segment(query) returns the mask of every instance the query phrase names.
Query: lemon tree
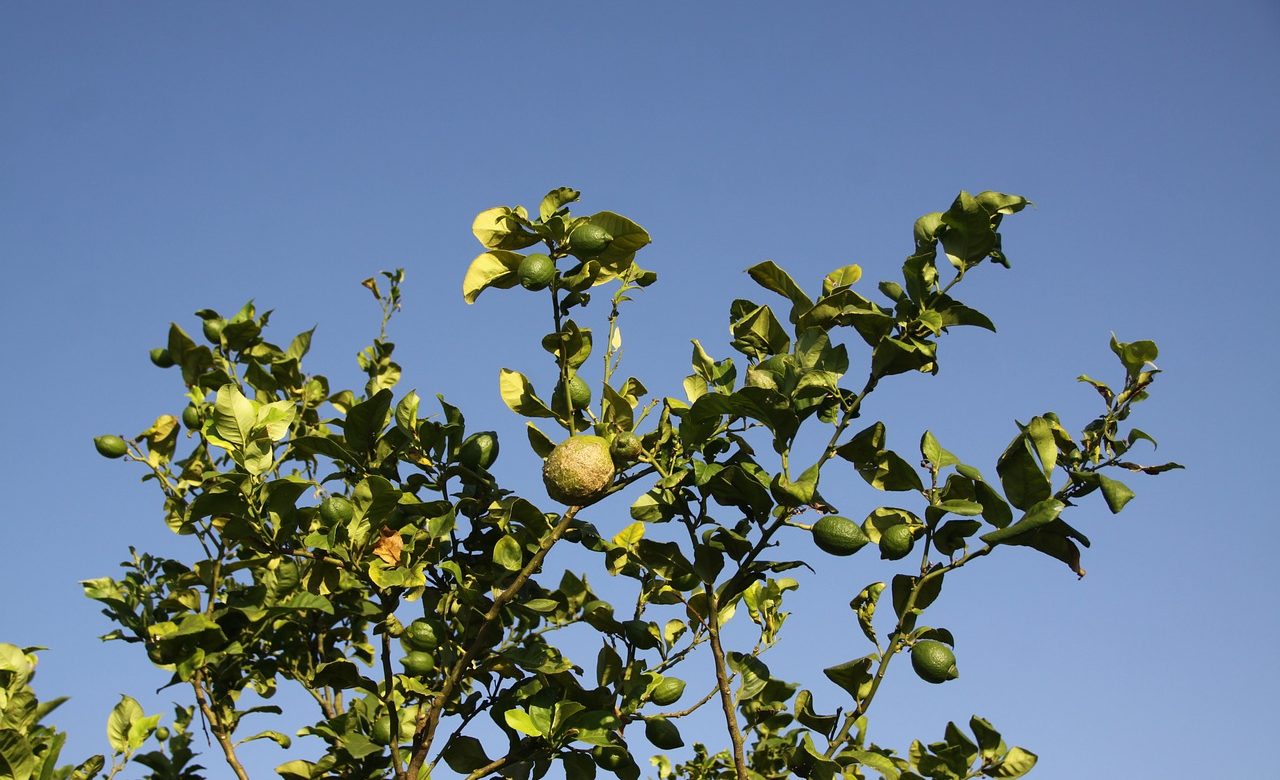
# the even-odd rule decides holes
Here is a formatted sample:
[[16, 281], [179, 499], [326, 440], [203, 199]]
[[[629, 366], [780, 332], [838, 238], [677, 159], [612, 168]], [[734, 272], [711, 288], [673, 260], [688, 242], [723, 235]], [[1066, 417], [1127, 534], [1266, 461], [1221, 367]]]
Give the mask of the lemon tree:
[[[1111, 340], [1118, 380], [1080, 378], [1101, 403], [1094, 417], [1073, 423], [1049, 410], [1011, 425], [1008, 448], [985, 468], [936, 440], [927, 417], [892, 423], [894, 433], [920, 442], [908, 453], [877, 414], [878, 390], [936, 374], [952, 334], [995, 326], [960, 295], [992, 267], [1011, 267], [1001, 228], [1029, 203], [1021, 195], [961, 192], [947, 208], [918, 218], [899, 277], [866, 285], [861, 267], [847, 264], [804, 284], [771, 260], [746, 269], [761, 295], [729, 303], [730, 341], [717, 349], [694, 340], [688, 375], [677, 388], [657, 391], [621, 370], [621, 320], [658, 276], [637, 262], [651, 237], [637, 222], [609, 210], [577, 214], [580, 192], [560, 186], [531, 209], [516, 205], [487, 208], [471, 224], [481, 252], [458, 268], [463, 298], [491, 316], [510, 316], [499, 295], [540, 296], [545, 335], [529, 340], [527, 365], [491, 368], [512, 419], [478, 425], [442, 395], [403, 389], [389, 326], [403, 302], [404, 271], [385, 272], [362, 283], [382, 311], [378, 334], [358, 356], [363, 386], [346, 387], [305, 365], [313, 332], [277, 341], [252, 303], [230, 315], [202, 308], [191, 322], [173, 324], [150, 358], [179, 388], [172, 406], [136, 435], [103, 434], [92, 442], [102, 455], [135, 468], [157, 490], [160, 519], [189, 549], [180, 559], [136, 551], [117, 576], [85, 580], [84, 590], [116, 625], [107, 638], [129, 643], [157, 666], [157, 683], [187, 700], [165, 724], [124, 701], [110, 717], [112, 769], [103, 756], [59, 768], [57, 732], [39, 721], [47, 709], [6, 713], [0, 728], [0, 771], [89, 778], [138, 760], [159, 778], [248, 777], [240, 752], [247, 741], [266, 740], [282, 750], [276, 773], [287, 780], [336, 777], [683, 778], [1015, 778], [1032, 771], [1038, 759], [977, 715], [961, 726], [920, 714], [921, 731], [943, 736], [897, 747], [877, 741], [875, 702], [902, 654], [925, 683], [944, 684], [957, 675], [956, 639], [965, 627], [924, 626], [922, 618], [960, 571], [998, 561], [1011, 548], [1034, 551], [1081, 577], [1096, 515], [1123, 511], [1135, 494], [1124, 479], [1179, 468], [1176, 463], [1146, 463], [1140, 453], [1155, 440], [1129, 422], [1159, 376], [1154, 342]], [[786, 640], [785, 619], [808, 582], [805, 566], [836, 571], [852, 585], [844, 621], [866, 635], [865, 647], [833, 642], [822, 670], [784, 669], [770, 652]], [[0, 679], [11, 702], [30, 675], [32, 652], [0, 644]], [[310, 709], [292, 716], [253, 702], [286, 687], [301, 690]], [[527, 444], [543, 470], [517, 480], [510, 452]], [[724, 729], [695, 734], [685, 718], [707, 707]], [[563, 571], [553, 563], [586, 555], [597, 567]], [[211, 744], [189, 738], [192, 717], [199, 717]], [[567, 546], [580, 556], [548, 557]], [[295, 735], [313, 743], [295, 753]]]

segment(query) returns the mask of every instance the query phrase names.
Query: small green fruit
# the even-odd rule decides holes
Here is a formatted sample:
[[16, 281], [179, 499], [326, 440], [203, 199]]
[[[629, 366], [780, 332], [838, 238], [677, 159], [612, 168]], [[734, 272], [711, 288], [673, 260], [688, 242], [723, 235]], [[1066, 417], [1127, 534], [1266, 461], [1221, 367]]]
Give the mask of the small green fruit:
[[93, 441], [97, 452], [104, 457], [113, 459], [120, 458], [126, 455], [128, 450], [127, 444], [121, 437], [113, 435], [104, 435], [93, 438]]
[[411, 622], [405, 629], [403, 639], [407, 646], [413, 650], [426, 651], [434, 650], [438, 645], [438, 638], [435, 628], [428, 620], [420, 618]]
[[[590, 405], [592, 397], [590, 386], [579, 375], [575, 374], [568, 381], [568, 399], [575, 411], [585, 409]], [[565, 417], [568, 412], [566, 405], [565, 384], [561, 382], [554, 387], [552, 402], [552, 410]]]
[[955, 657], [951, 648], [942, 642], [931, 640], [922, 640], [914, 644], [911, 653], [912, 667], [921, 679], [934, 684], [940, 684], [959, 676]]
[[618, 434], [611, 440], [610, 450], [615, 460], [620, 463], [630, 463], [636, 461], [644, 452], [643, 445], [639, 436], [632, 432], [627, 431]]
[[569, 252], [580, 259], [588, 259], [602, 254], [614, 238], [605, 228], [589, 222], [580, 225], [571, 232], [568, 238]]
[[891, 560], [898, 560], [911, 553], [914, 543], [914, 537], [909, 526], [905, 524], [898, 524], [891, 527], [882, 532], [879, 544], [882, 559]]
[[205, 337], [212, 344], [217, 345], [221, 343], [221, 336], [226, 324], [225, 320], [221, 318], [213, 318], [204, 320], [202, 330]]
[[543, 290], [550, 285], [554, 278], [556, 270], [554, 262], [548, 255], [536, 253], [527, 256], [518, 264], [517, 273], [521, 286], [528, 290], [535, 291]]
[[645, 736], [655, 747], [665, 750], [672, 750], [683, 746], [684, 742], [677, 727], [664, 717], [654, 717], [646, 719], [645, 727]]
[[813, 542], [822, 550], [833, 555], [842, 556], [852, 555], [868, 543], [868, 539], [858, 524], [849, 518], [833, 515], [828, 515], [819, 519], [812, 527]]
[[660, 706], [667, 706], [673, 704], [682, 697], [686, 684], [684, 680], [672, 677], [664, 677], [653, 690], [650, 696], [651, 701]]
[[320, 504], [319, 513], [321, 519], [327, 526], [331, 527], [349, 522], [354, 515], [354, 507], [349, 500], [342, 496], [330, 496]]
[[158, 347], [150, 350], [149, 356], [152, 363], [159, 368], [168, 368], [174, 366], [175, 362], [167, 349]]
[[190, 430], [196, 430], [201, 428], [201, 424], [199, 410], [193, 405], [189, 405], [184, 408], [181, 417], [183, 424]]
[[555, 447], [544, 463], [543, 478], [548, 494], [552, 499], [569, 506], [582, 506], [602, 497], [612, 483], [615, 473], [615, 467], [609, 451], [609, 443], [604, 438], [593, 435], [579, 435], [571, 437]]
[[168, 740], [171, 734], [169, 728], [161, 726], [155, 730], [154, 734], [157, 740], [163, 742]]
[[496, 432], [490, 431], [484, 431], [473, 434], [463, 441], [459, 450], [459, 462], [471, 469], [488, 469], [496, 460], [499, 453], [499, 442]]
[[407, 674], [419, 677], [427, 675], [434, 671], [435, 667], [435, 661], [434, 656], [427, 652], [414, 650], [408, 653], [400, 660]]
[[627, 754], [622, 749], [613, 747], [607, 748], [597, 746], [591, 749], [592, 758], [598, 766], [608, 771], [614, 771], [620, 768], [626, 762]]

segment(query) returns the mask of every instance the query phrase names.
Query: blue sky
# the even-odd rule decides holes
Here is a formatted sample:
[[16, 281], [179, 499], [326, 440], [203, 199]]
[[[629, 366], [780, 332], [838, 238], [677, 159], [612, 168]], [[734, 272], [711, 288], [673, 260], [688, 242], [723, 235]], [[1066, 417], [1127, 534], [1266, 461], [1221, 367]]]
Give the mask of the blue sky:
[[[1075, 517], [1094, 541], [1081, 582], [1055, 562], [1015, 551], [955, 576], [929, 619], [956, 632], [962, 679], [927, 687], [900, 666], [877, 705], [874, 739], [901, 748], [977, 711], [1042, 758], [1035, 778], [1260, 776], [1257, 751], [1278, 727], [1273, 532], [1274, 349], [1270, 274], [1280, 160], [1280, 8], [1273, 3], [881, 4], [377, 4], [280, 4], [8, 3], [0, 11], [0, 257], [6, 270], [0, 328], [10, 373], [1, 387], [5, 556], [0, 567], [0, 641], [48, 646], [37, 683], [42, 696], [72, 695], [60, 713], [71, 757], [104, 750], [103, 723], [119, 692], [132, 692], [154, 711], [177, 694], [150, 695], [165, 675], [98, 636], [109, 629], [76, 581], [114, 573], [130, 545], [178, 556], [183, 548], [162, 525], [157, 497], [129, 468], [98, 458], [89, 442], [99, 432], [135, 433], [183, 404], [175, 376], [150, 367], [146, 351], [204, 306], [231, 313], [251, 297], [272, 315], [276, 342], [318, 323], [310, 367], [348, 386], [358, 385], [354, 355], [377, 331], [377, 310], [358, 281], [382, 268], [407, 268], [406, 309], [391, 326], [405, 374], [401, 387], [464, 402], [468, 419], [505, 434], [501, 476], [537, 495], [536, 462], [496, 391], [499, 366], [547, 372], [536, 338], [542, 309], [519, 295], [488, 295], [465, 307], [458, 283], [478, 247], [468, 231], [473, 214], [492, 205], [536, 202], [555, 185], [582, 189], [584, 211], [617, 210], [645, 226], [656, 239], [639, 260], [662, 276], [623, 320], [627, 369], [659, 394], [679, 395], [692, 337], [725, 357], [729, 301], [757, 293], [741, 269], [772, 258], [811, 288], [833, 267], [858, 261], [869, 283], [898, 276], [917, 215], [945, 208], [960, 189], [1019, 192], [1037, 205], [1004, 223], [1012, 270], [986, 268], [966, 286], [966, 302], [990, 314], [1000, 333], [959, 329], [944, 342], [939, 376], [896, 378], [866, 413], [889, 423], [891, 445], [909, 451], [924, 429], [989, 473], [1018, 420], [1053, 408], [1078, 429], [1095, 401], [1075, 375], [1115, 376], [1107, 338], [1158, 340], [1163, 375], [1135, 422], [1161, 440], [1157, 457], [1186, 463], [1188, 470], [1132, 482], [1139, 496], [1119, 518], [1088, 504]], [[770, 666], [818, 686], [821, 708], [837, 704], [817, 669], [865, 653], [847, 596], [892, 570], [862, 556], [836, 566], [799, 536], [788, 543], [815, 562]], [[256, 777], [285, 758], [270, 745], [249, 751]], [[848, 514], [861, 516], [879, 497], [850, 488]], [[624, 522], [621, 505], [592, 518], [604, 529]]]

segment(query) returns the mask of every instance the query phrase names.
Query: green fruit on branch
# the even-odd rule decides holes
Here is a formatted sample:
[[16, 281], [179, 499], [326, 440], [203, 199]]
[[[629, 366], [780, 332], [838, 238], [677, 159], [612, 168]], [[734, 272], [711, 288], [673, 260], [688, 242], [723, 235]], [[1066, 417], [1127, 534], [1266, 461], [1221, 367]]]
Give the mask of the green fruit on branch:
[[321, 519], [327, 526], [331, 527], [349, 522], [354, 515], [354, 507], [349, 500], [342, 496], [330, 496], [320, 504], [319, 513]]
[[905, 524], [898, 524], [891, 527], [882, 532], [879, 544], [882, 559], [891, 560], [898, 560], [911, 553], [914, 545], [914, 537], [910, 527]]
[[[575, 374], [568, 380], [568, 400], [574, 411], [586, 409], [591, 403], [592, 395], [590, 387], [579, 375]], [[554, 388], [552, 400], [552, 410], [562, 417], [568, 416], [568, 410], [566, 403], [565, 383], [559, 382]]]
[[934, 640], [923, 640], [915, 643], [911, 651], [912, 667], [920, 678], [935, 685], [959, 677], [954, 654], [951, 648], [944, 643]]
[[121, 437], [113, 435], [104, 435], [93, 438], [94, 445], [98, 453], [104, 457], [113, 459], [120, 458], [127, 454], [128, 449], [127, 444]]
[[484, 431], [473, 434], [463, 441], [459, 450], [459, 463], [472, 469], [488, 469], [496, 460], [499, 453], [499, 442], [496, 432], [490, 431]]
[[664, 677], [655, 687], [650, 696], [651, 701], [660, 706], [667, 706], [673, 704], [682, 697], [686, 684], [684, 680], [672, 677]]
[[517, 273], [521, 286], [528, 290], [537, 291], [547, 288], [554, 279], [556, 270], [554, 262], [548, 255], [536, 253], [527, 256], [518, 264]]
[[167, 349], [158, 347], [150, 350], [149, 356], [152, 363], [159, 368], [167, 368], [172, 367], [175, 363], [171, 355]]
[[226, 320], [216, 317], [204, 320], [202, 330], [205, 337], [212, 344], [217, 345], [221, 343], [221, 336], [226, 324]]
[[573, 230], [568, 237], [569, 252], [580, 259], [589, 259], [602, 254], [614, 238], [605, 228], [589, 222], [580, 225]]
[[854, 554], [869, 542], [860, 525], [854, 521], [837, 515], [827, 515], [818, 520], [812, 527], [813, 542], [822, 550], [833, 555], [846, 556]]
[[199, 410], [193, 405], [189, 405], [184, 408], [181, 417], [183, 424], [190, 430], [196, 430], [201, 428], [201, 424]]
[[617, 463], [632, 463], [639, 459], [644, 453], [643, 445], [639, 436], [632, 432], [627, 431], [618, 434], [611, 440], [610, 451]]
[[667, 719], [663, 717], [652, 717], [645, 720], [645, 736], [655, 747], [665, 750], [673, 750], [683, 746], [684, 742], [677, 727]]
[[428, 620], [421, 618], [411, 622], [405, 629], [403, 640], [408, 647], [413, 650], [427, 651], [434, 650], [439, 644], [438, 636], [434, 627]]
[[435, 660], [433, 655], [427, 652], [415, 650], [408, 653], [401, 659], [402, 666], [404, 667], [406, 674], [419, 677], [427, 675], [434, 671], [435, 667]]
[[615, 475], [615, 469], [607, 440], [599, 436], [583, 434], [571, 437], [555, 447], [545, 460], [543, 471], [543, 478], [548, 494], [552, 499], [569, 506], [581, 506], [592, 502], [602, 497], [611, 485]]

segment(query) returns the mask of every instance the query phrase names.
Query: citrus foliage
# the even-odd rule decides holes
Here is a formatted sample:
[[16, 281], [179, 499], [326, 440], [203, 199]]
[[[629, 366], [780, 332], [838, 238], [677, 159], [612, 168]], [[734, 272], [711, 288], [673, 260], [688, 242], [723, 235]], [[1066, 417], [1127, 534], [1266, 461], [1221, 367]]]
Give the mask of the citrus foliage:
[[[1037, 759], [975, 716], [966, 731], [947, 723], [941, 740], [898, 751], [872, 741], [868, 714], [894, 658], [904, 652], [931, 683], [954, 677], [953, 633], [918, 623], [950, 574], [1007, 547], [1031, 548], [1083, 575], [1080, 548], [1090, 540], [1064, 516], [1092, 492], [1117, 513], [1134, 495], [1115, 473], [1174, 469], [1130, 462], [1130, 450], [1151, 436], [1122, 426], [1157, 376], [1153, 342], [1111, 343], [1124, 373], [1116, 389], [1091, 378], [1103, 410], [1076, 435], [1051, 411], [1022, 423], [989, 477], [924, 432], [918, 457], [890, 450], [884, 422], [867, 422], [868, 399], [884, 382], [937, 373], [941, 338], [962, 325], [994, 330], [991, 321], [952, 294], [980, 265], [1009, 265], [998, 229], [1028, 202], [1015, 195], [961, 193], [947, 210], [919, 218], [901, 280], [879, 283], [877, 301], [855, 288], [863, 274], [856, 264], [838, 268], [808, 290], [772, 261], [748, 269], [770, 299], [730, 304], [733, 358], [714, 359], [696, 340], [683, 394], [651, 396], [640, 379], [619, 377], [621, 309], [657, 276], [635, 263], [649, 233], [618, 213], [570, 214], [579, 192], [562, 187], [545, 196], [535, 217], [522, 207], [491, 208], [477, 216], [472, 230], [484, 249], [463, 275], [467, 303], [494, 289], [548, 296], [553, 321], [540, 346], [554, 359], [556, 377], [547, 396], [519, 369], [501, 369], [498, 390], [510, 410], [527, 419], [528, 444], [547, 461], [548, 495], [520, 496], [500, 484], [497, 434], [469, 429], [463, 411], [437, 395], [434, 413], [417, 392], [394, 395], [401, 374], [385, 331], [400, 302], [401, 271], [364, 282], [384, 310], [380, 335], [358, 358], [368, 380], [360, 390], [339, 389], [302, 367], [313, 334], [301, 332], [283, 348], [267, 340], [268, 317], [249, 304], [229, 319], [202, 309], [204, 345], [174, 323], [163, 350], [187, 387], [182, 420], [163, 414], [123, 452], [161, 492], [166, 525], [194, 542], [190, 561], [134, 553], [122, 577], [88, 580], [84, 588], [118, 627], [108, 637], [136, 644], [193, 700], [231, 770], [246, 777], [235, 748], [248, 739], [267, 739], [289, 749], [291, 737], [269, 725], [278, 708], [241, 704], [249, 690], [268, 700], [282, 684], [305, 688], [317, 706], [301, 733], [324, 741], [322, 758], [288, 760], [276, 770], [283, 778], [471, 776], [639, 777], [637, 754], [695, 743], [676, 760], [654, 759], [660, 778], [762, 777], [1013, 778], [1029, 772]], [[871, 544], [888, 560], [910, 560], [890, 583], [872, 582], [851, 598], [851, 618], [868, 638], [865, 655], [833, 658], [823, 673], [846, 697], [832, 712], [818, 708], [807, 680], [787, 680], [767, 664], [788, 615], [782, 604], [801, 584], [787, 572], [832, 561], [849, 570]], [[635, 601], [618, 610], [596, 594], [584, 573], [546, 571], [546, 554], [559, 543], [598, 554], [609, 575], [634, 583]], [[856, 523], [819, 490], [830, 472], [893, 495]], [[705, 705], [721, 710], [726, 733], [709, 748], [681, 731], [680, 719]], [[612, 506], [629, 487], [631, 524], [608, 536], [593, 524], [597, 506]], [[583, 317], [602, 287], [610, 291], [602, 351]], [[554, 630], [572, 625], [599, 635], [590, 647], [556, 645]], [[753, 642], [731, 647], [723, 631], [729, 620], [754, 624]], [[821, 430], [822, 447], [797, 446], [805, 428]], [[583, 372], [592, 353], [602, 354], [603, 373]]]

